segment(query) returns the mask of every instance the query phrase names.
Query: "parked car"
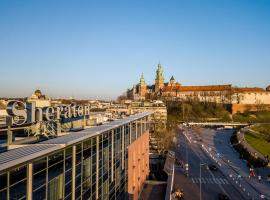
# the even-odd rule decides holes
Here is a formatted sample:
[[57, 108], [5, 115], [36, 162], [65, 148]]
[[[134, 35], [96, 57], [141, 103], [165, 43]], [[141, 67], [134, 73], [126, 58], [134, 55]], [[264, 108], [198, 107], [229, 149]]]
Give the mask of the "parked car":
[[267, 177], [267, 182], [270, 182], [270, 173]]
[[216, 165], [212, 164], [208, 165], [209, 170], [213, 171], [217, 171], [218, 169]]
[[229, 198], [226, 194], [220, 193], [218, 195], [218, 200], [229, 200]]

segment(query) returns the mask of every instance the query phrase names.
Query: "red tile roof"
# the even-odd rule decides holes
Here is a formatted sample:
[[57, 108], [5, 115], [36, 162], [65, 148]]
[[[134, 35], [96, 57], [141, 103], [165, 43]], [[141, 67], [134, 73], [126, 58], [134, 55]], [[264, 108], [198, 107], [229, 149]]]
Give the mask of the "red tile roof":
[[177, 92], [186, 91], [222, 91], [231, 90], [231, 85], [218, 85], [202, 86], [182, 86], [178, 85], [176, 86], [165, 86], [163, 89], [164, 92], [179, 91]]
[[247, 88], [233, 88], [234, 92], [264, 92], [266, 91], [262, 88], [255, 88], [257, 87], [253, 88], [249, 88], [245, 87]]

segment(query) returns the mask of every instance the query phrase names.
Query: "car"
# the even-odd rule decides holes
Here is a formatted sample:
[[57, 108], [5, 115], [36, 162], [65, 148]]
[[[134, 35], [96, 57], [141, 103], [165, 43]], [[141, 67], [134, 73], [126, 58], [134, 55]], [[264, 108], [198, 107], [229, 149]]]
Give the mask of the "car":
[[213, 164], [209, 164], [208, 166], [209, 170], [213, 171], [217, 171], [218, 170], [217, 166]]
[[270, 173], [267, 177], [267, 182], [270, 182]]
[[220, 193], [218, 195], [218, 200], [229, 200], [229, 198], [226, 194]]

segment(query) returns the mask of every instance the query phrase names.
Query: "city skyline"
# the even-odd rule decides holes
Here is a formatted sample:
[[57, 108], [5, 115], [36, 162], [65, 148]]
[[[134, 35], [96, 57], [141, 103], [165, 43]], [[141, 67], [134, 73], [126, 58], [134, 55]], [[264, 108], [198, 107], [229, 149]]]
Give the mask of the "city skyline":
[[160, 62], [164, 68], [166, 82], [173, 75], [175, 79], [184, 85], [197, 85], [230, 84], [242, 87], [267, 87], [270, 83], [269, 77], [270, 69], [270, 26], [268, 22], [270, 18], [270, 3], [266, 1], [205, 1], [201, 3], [197, 1], [173, 1], [169, 4], [162, 2], [126, 2], [102, 3], [83, 1], [79, 3], [72, 1], [59, 2], [49, 1], [45, 3], [32, 1], [15, 1], [11, 2], [3, 1], [0, 7], [0, 64], [1, 74], [0, 85], [1, 97], [25, 97], [31, 95], [35, 89], [41, 89], [44, 93], [53, 98], [70, 97], [81, 99], [114, 99], [125, 91], [131, 85], [136, 84], [143, 72], [147, 84], [153, 83], [157, 64]]

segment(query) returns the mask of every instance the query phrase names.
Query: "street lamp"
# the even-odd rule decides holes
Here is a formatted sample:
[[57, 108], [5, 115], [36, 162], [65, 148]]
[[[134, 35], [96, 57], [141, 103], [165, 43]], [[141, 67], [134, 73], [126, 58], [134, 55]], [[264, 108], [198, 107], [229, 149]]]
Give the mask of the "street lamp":
[[200, 163], [200, 200], [202, 199], [201, 188], [201, 167], [205, 165], [207, 165], [207, 163]]
[[[187, 150], [188, 146], [187, 147], [188, 143], [188, 140], [186, 135], [185, 137], [186, 141], [185, 145], [186, 159], [186, 174], [187, 178], [189, 176], [188, 169], [189, 171], [188, 157], [188, 148]], [[185, 136], [185, 131], [184, 134]]]

